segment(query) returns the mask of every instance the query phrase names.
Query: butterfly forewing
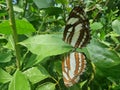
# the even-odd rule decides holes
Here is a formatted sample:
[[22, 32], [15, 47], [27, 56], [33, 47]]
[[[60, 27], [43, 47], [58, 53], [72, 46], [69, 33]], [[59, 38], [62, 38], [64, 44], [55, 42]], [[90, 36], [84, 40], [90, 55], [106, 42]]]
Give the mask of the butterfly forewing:
[[65, 29], [63, 35], [63, 40], [68, 43], [72, 45], [73, 47], [78, 48], [84, 47], [89, 41], [90, 40], [90, 36], [89, 23], [88, 18], [87, 20], [84, 10], [79, 6], [75, 6], [77, 7], [74, 7], [70, 13], [66, 23]]
[[69, 87], [78, 82], [81, 74], [84, 72], [86, 66], [86, 62], [84, 54], [75, 52], [68, 54], [64, 59], [62, 62], [62, 68], [63, 78], [65, 86]]

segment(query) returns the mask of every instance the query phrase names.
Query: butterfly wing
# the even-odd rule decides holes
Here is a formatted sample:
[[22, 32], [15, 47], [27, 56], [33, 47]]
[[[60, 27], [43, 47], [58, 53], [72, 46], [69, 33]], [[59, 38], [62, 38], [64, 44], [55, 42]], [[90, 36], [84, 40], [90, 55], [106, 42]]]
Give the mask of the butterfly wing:
[[84, 54], [75, 52], [68, 54], [64, 59], [62, 62], [62, 68], [63, 78], [65, 86], [69, 87], [78, 82], [81, 74], [84, 72], [86, 66], [86, 62]]
[[84, 10], [79, 6], [75, 6], [77, 7], [74, 7], [70, 13], [68, 18], [67, 21], [63, 35], [63, 40], [67, 43], [71, 44], [73, 47], [77, 48], [81, 48], [85, 46], [87, 46], [85, 45], [89, 42], [90, 38], [89, 22], [87, 18], [84, 16], [86, 16]]

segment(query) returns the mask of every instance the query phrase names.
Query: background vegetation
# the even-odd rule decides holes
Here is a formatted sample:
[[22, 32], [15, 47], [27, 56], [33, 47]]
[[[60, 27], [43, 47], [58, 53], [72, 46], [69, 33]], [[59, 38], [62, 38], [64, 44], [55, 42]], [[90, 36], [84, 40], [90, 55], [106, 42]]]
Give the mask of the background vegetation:
[[[71, 0], [15, 0], [11, 3], [13, 3], [14, 12], [10, 12], [11, 8], [6, 2], [12, 0], [0, 0], [0, 90], [120, 90], [120, 16], [120, 0], [85, 0], [83, 1]], [[87, 68], [84, 74], [82, 75], [79, 83], [69, 88], [67, 88], [64, 86], [61, 68], [61, 62], [65, 53], [68, 53], [73, 48], [67, 44], [62, 41], [62, 35], [64, 28], [66, 19], [70, 11], [74, 6], [78, 4], [78, 2], [85, 7], [85, 11], [86, 11], [90, 22], [91, 34], [92, 38], [89, 45], [81, 50], [81, 49], [76, 50], [85, 53], [87, 58]], [[13, 22], [15, 18], [15, 23]]]

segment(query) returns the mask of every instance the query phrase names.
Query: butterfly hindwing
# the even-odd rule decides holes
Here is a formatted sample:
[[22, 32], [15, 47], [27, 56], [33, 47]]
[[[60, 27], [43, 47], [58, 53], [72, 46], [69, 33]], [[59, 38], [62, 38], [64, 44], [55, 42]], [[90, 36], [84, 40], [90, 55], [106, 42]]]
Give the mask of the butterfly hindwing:
[[73, 53], [68, 54], [64, 59], [62, 62], [62, 68], [63, 78], [65, 86], [69, 87], [78, 82], [80, 78], [80, 76], [84, 71], [86, 66], [86, 62], [84, 54], [76, 52], [71, 52]]
[[70, 13], [66, 23], [65, 29], [63, 35], [63, 40], [68, 43], [72, 45], [73, 47], [77, 48], [81, 48], [87, 44], [89, 42], [90, 38], [90, 37], [89, 22], [87, 18], [86, 17], [84, 10], [79, 6], [75, 6], [77, 7], [74, 7]]

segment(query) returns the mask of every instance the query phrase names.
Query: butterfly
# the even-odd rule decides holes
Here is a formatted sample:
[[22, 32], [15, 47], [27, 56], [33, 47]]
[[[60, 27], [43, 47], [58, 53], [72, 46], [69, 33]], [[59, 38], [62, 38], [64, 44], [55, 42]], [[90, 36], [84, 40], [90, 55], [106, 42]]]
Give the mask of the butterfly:
[[70, 13], [68, 18], [66, 24], [63, 35], [63, 40], [67, 43], [71, 45], [76, 48], [81, 48], [85, 46], [89, 43], [91, 37], [90, 36], [89, 20], [88, 20], [82, 7], [78, 6], [74, 7]]
[[62, 62], [62, 70], [64, 83], [66, 87], [70, 87], [74, 85], [73, 84], [77, 83], [79, 81], [80, 77], [80, 76], [85, 70], [86, 66], [86, 62], [85, 57], [83, 53], [73, 52], [69, 54], [68, 54], [64, 59]]
[[[65, 29], [63, 35], [63, 40], [67, 43], [71, 45], [76, 49], [77, 48], [81, 48], [85, 46], [89, 43], [90, 39], [91, 39], [90, 34], [89, 20], [88, 20], [82, 7], [78, 6], [75, 6], [70, 13], [66, 23]], [[65, 57], [63, 61], [62, 62], [62, 67], [63, 79], [65, 86], [69, 87], [73, 85], [79, 81], [80, 77], [81, 74], [85, 71], [86, 65], [85, 55], [81, 53], [75, 52], [73, 52], [71, 53], [66, 56]]]

